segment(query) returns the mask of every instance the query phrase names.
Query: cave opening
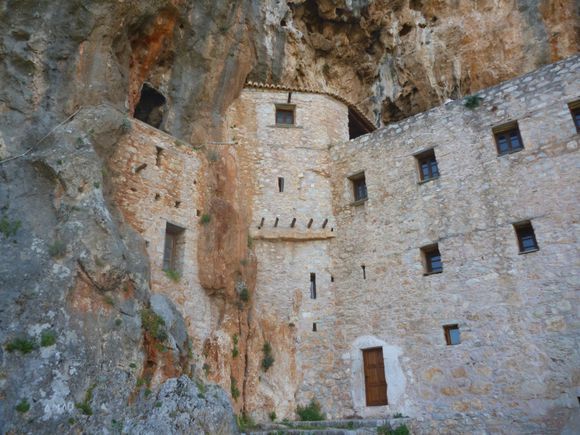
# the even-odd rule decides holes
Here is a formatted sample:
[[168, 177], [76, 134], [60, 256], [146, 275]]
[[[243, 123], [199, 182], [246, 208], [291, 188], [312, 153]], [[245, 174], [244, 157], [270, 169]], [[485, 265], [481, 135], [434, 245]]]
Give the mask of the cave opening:
[[371, 132], [376, 129], [373, 125], [368, 122], [355, 111], [349, 107], [348, 114], [349, 140], [351, 140]]
[[144, 83], [142, 87], [139, 101], [134, 112], [134, 117], [156, 128], [159, 128], [163, 120], [163, 108], [166, 102], [165, 96], [147, 83]]

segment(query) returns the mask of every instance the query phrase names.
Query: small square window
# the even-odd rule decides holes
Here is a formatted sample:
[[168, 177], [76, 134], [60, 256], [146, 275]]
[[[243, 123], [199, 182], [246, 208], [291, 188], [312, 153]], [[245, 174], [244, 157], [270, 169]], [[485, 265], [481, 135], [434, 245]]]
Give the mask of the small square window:
[[539, 248], [536, 239], [534, 230], [532, 225], [530, 221], [527, 221], [514, 224], [514, 227], [518, 241], [519, 249], [519, 253], [525, 253], [537, 251]]
[[295, 124], [295, 105], [276, 105], [276, 113], [275, 117], [276, 125], [284, 125], [282, 126], [291, 125]]
[[434, 244], [421, 248], [424, 264], [425, 271], [425, 275], [435, 274], [438, 273], [442, 273], [443, 269], [442, 258], [438, 248], [438, 244]]
[[580, 133], [580, 101], [576, 101], [576, 102], [571, 103], [568, 105], [575, 125], [577, 134], [578, 133]]
[[421, 181], [427, 181], [438, 178], [439, 176], [438, 164], [435, 155], [434, 149], [430, 149], [415, 156], [417, 163], [419, 172], [419, 176]]
[[367, 192], [366, 181], [364, 172], [362, 172], [349, 177], [352, 184], [354, 196], [354, 202], [363, 201], [367, 199]]
[[445, 335], [445, 338], [447, 345], [457, 345], [461, 343], [460, 338], [460, 333], [459, 326], [456, 324], [452, 324], [448, 325], [444, 325], [443, 327]]
[[496, 143], [498, 155], [503, 155], [519, 151], [524, 148], [517, 122], [513, 122], [493, 128], [493, 131]]

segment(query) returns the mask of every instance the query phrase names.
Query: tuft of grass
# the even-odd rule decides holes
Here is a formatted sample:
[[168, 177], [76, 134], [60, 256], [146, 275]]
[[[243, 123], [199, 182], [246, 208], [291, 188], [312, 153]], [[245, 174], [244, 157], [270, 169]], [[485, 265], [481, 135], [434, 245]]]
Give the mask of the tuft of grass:
[[204, 398], [206, 391], [206, 387], [204, 383], [199, 379], [196, 378], [195, 381], [197, 387], [199, 391], [198, 396], [198, 397], [203, 398]]
[[239, 398], [240, 394], [240, 392], [237, 385], [237, 381], [232, 375], [231, 377], [231, 394], [233, 399], [236, 400]]
[[146, 388], [144, 392], [145, 397], [149, 397], [152, 393], [152, 390], [148, 388]]
[[63, 241], [59, 240], [55, 240], [50, 246], [49, 244], [48, 251], [49, 255], [54, 258], [59, 258], [63, 256], [66, 252], [66, 245]]
[[472, 110], [478, 107], [483, 99], [483, 98], [477, 95], [470, 95], [465, 98], [464, 106], [469, 109]]
[[25, 398], [24, 398], [16, 405], [15, 409], [20, 413], [25, 413], [29, 411], [30, 409], [30, 405], [27, 399]]
[[100, 187], [100, 182], [94, 182], [93, 185], [95, 189], [99, 189]]
[[200, 219], [200, 223], [204, 225], [209, 224], [211, 220], [211, 216], [208, 214], [203, 214]]
[[166, 277], [175, 282], [179, 282], [181, 277], [180, 273], [175, 270], [169, 269], [165, 269], [167, 270], [164, 270]]
[[253, 247], [253, 239], [248, 233], [247, 240], [247, 245], [249, 249], [252, 249]]
[[245, 413], [243, 413], [235, 417], [236, 418], [237, 424], [240, 431], [243, 432], [256, 427], [257, 426], [253, 418], [249, 415]]
[[68, 420], [69, 425], [74, 425], [76, 422], [77, 421], [73, 418], [71, 416]]
[[239, 337], [236, 333], [235, 335], [234, 333], [233, 340], [232, 357], [235, 358], [239, 355], [239, 351], [238, 346]]
[[161, 401], [157, 401], [155, 404], [156, 409], [157, 408], [160, 408], [162, 406], [162, 402]]
[[263, 356], [261, 364], [263, 370], [266, 371], [273, 365], [275, 360], [272, 354], [272, 349], [270, 344], [267, 340], [262, 347]]
[[408, 435], [411, 433], [410, 432], [406, 425], [402, 425], [396, 428], [397, 429], [392, 429], [390, 425], [387, 424], [377, 428], [377, 434], [382, 435]]
[[204, 363], [202, 367], [203, 370], [207, 378], [207, 376], [208, 376], [210, 372], [210, 368], [209, 364], [205, 363]]
[[135, 363], [130, 363], [129, 366], [130, 368], [135, 369], [137, 367]]
[[75, 406], [78, 409], [85, 415], [89, 416], [93, 414], [92, 407], [91, 409], [90, 403], [93, 397], [93, 392], [97, 384], [93, 383], [88, 389], [85, 394], [84, 401], [79, 403], [76, 403]]
[[119, 318], [115, 320], [115, 324], [117, 327], [121, 326], [123, 322], [121, 321], [123, 320]]
[[6, 238], [12, 237], [16, 235], [18, 230], [21, 226], [21, 221], [17, 220], [10, 220], [4, 215], [0, 221], [0, 233]]
[[398, 412], [399, 413], [395, 413], [393, 416], [394, 419], [401, 418], [405, 418], [405, 417], [402, 413]]
[[321, 421], [326, 419], [325, 414], [321, 410], [321, 406], [317, 400], [312, 399], [308, 405], [304, 406], [298, 406], [296, 411], [301, 421]]
[[274, 422], [277, 418], [276, 412], [274, 411], [272, 411], [268, 414], [270, 421]]
[[157, 314], [150, 308], [146, 308], [141, 311], [141, 315], [142, 327], [146, 331], [153, 337], [158, 340], [164, 341], [168, 338], [167, 334], [165, 330], [165, 321]]
[[11, 352], [18, 351], [24, 354], [27, 354], [33, 351], [37, 347], [35, 342], [27, 338], [17, 338], [7, 343], [5, 346], [6, 351]]
[[104, 298], [105, 303], [106, 303], [111, 306], [114, 306], [115, 303], [113, 298], [109, 295], [105, 295]]
[[41, 339], [40, 343], [41, 347], [48, 347], [54, 345], [56, 342], [57, 336], [55, 332], [51, 330], [46, 330], [41, 333]]

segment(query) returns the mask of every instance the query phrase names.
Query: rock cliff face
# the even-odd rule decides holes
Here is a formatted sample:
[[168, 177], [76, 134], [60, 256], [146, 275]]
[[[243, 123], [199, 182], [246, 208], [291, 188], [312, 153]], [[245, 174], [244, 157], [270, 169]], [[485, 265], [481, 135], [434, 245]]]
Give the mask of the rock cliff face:
[[[111, 197], [106, 160], [118, 142], [127, 132], [144, 83], [162, 94], [165, 104], [159, 115], [159, 128], [192, 144], [224, 140], [223, 115], [248, 79], [333, 88], [357, 104], [379, 123], [402, 118], [445, 100], [472, 92], [573, 53], [578, 48], [578, 7], [573, 0], [534, 1], [350, 0], [263, 1], [107, 0], [8, 0], [0, 3], [0, 253], [0, 293], [3, 299], [0, 312], [0, 432], [96, 431], [119, 426], [141, 428], [132, 420], [149, 394], [167, 379], [190, 373], [189, 348], [183, 322], [170, 301], [150, 297], [148, 264], [143, 242], [123, 219]], [[235, 308], [236, 286], [247, 285], [251, 294], [256, 267], [247, 243], [247, 212], [243, 205], [251, 193], [245, 191], [234, 160], [217, 152], [217, 163], [208, 169], [207, 190], [217, 194], [206, 198], [204, 208], [215, 212], [200, 246], [204, 288]], [[242, 312], [237, 323], [224, 328], [240, 330], [240, 351], [244, 354], [250, 319]], [[166, 425], [164, 408], [150, 416], [153, 426], [179, 432], [183, 427]], [[192, 396], [192, 385], [165, 385], [170, 396]], [[232, 426], [212, 426], [213, 417], [200, 413], [207, 432], [234, 431]], [[214, 404], [215, 412], [231, 413], [230, 406], [220, 399]], [[242, 358], [235, 370], [241, 384], [246, 369]], [[226, 254], [217, 257], [216, 245]]]

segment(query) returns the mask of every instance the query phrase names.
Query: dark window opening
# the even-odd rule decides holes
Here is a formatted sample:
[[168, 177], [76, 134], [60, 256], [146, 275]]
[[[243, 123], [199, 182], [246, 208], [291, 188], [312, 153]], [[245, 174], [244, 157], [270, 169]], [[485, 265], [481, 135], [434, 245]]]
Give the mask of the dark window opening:
[[295, 227], [296, 221], [298, 219], [294, 218], [293, 217], [290, 227], [293, 228]]
[[576, 128], [576, 132], [580, 134], [580, 101], [575, 101], [577, 102], [570, 103], [569, 106], [570, 111]]
[[325, 229], [328, 223], [328, 219], [326, 219], [323, 221], [322, 228]]
[[330, 280], [332, 282], [334, 282], [334, 276], [331, 275]]
[[286, 125], [290, 126], [295, 124], [295, 106], [291, 105], [277, 105], [276, 110], [275, 117], [276, 125]]
[[349, 107], [348, 114], [349, 139], [353, 139], [371, 132], [377, 128], [359, 114], [352, 108]]
[[280, 193], [283, 192], [284, 192], [284, 178], [282, 177], [278, 177], [278, 189]]
[[166, 226], [163, 262], [163, 270], [166, 271], [181, 272], [181, 258], [184, 251], [184, 237], [185, 229], [167, 222]]
[[265, 222], [265, 218], [262, 217], [260, 221], [260, 223], [258, 227], [258, 229], [261, 229], [263, 226]]
[[158, 129], [163, 120], [163, 107], [166, 102], [166, 98], [158, 91], [146, 83], [144, 83], [141, 90], [140, 99], [134, 111], [134, 117]]
[[441, 273], [443, 270], [442, 258], [437, 244], [436, 244], [421, 248], [424, 263], [425, 271], [426, 275], [430, 274]]
[[439, 176], [438, 164], [435, 155], [434, 149], [430, 149], [415, 156], [418, 165], [420, 180], [422, 181], [426, 181], [438, 178]]
[[314, 273], [310, 273], [310, 298], [312, 299], [316, 299], [317, 295], [316, 294], [316, 274]]
[[277, 227], [279, 222], [279, 218], [277, 217], [276, 217], [274, 225], [274, 227]]
[[365, 176], [364, 171], [360, 173], [349, 177], [352, 184], [354, 195], [354, 202], [362, 201], [367, 199], [367, 189]]
[[314, 322], [312, 325], [312, 330], [313, 332], [317, 332], [317, 324]]
[[159, 193], [156, 193], [155, 196], [155, 201], [158, 201], [160, 198], [161, 197]]
[[181, 201], [175, 201], [175, 208], [179, 208], [181, 204]]
[[514, 227], [518, 241], [519, 249], [519, 253], [524, 253], [537, 251], [539, 249], [535, 235], [533, 227], [530, 221], [521, 222], [513, 225]]
[[446, 344], [449, 345], [456, 345], [460, 344], [460, 333], [459, 326], [456, 324], [452, 324], [450, 325], [444, 325], [443, 327], [445, 336]]
[[363, 279], [367, 280], [366, 279], [366, 266], [364, 265], [361, 266], [363, 274]]
[[162, 162], [163, 148], [157, 147], [156, 147], [156, 166], [160, 167]]
[[146, 165], [148, 164], [144, 163], [140, 165], [135, 169], [135, 173], [138, 173], [143, 170], [148, 166]]
[[514, 122], [494, 128], [493, 131], [496, 143], [498, 155], [503, 155], [519, 151], [524, 148], [522, 140], [517, 122]]
[[313, 223], [313, 219], [311, 218], [308, 223], [307, 226], [308, 229], [310, 229]]

